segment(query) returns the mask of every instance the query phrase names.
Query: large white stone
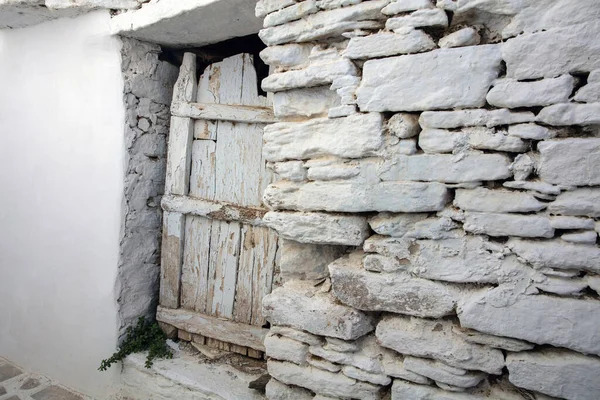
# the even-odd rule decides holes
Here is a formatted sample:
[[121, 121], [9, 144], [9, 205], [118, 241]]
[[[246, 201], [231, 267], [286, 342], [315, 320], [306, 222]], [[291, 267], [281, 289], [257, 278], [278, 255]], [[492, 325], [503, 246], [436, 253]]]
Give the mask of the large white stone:
[[546, 127], [531, 123], [526, 124], [509, 125], [508, 130], [508, 135], [518, 137], [524, 139], [542, 140], [554, 138], [555, 133]]
[[492, 110], [480, 109], [475, 109], [471, 110], [443, 111], [426, 111], [421, 114], [419, 121], [423, 128], [442, 128], [449, 129], [467, 126], [483, 126], [492, 127], [500, 125], [507, 125], [534, 121], [536, 117], [532, 112], [516, 112], [505, 109]]
[[383, 181], [413, 180], [418, 181], [430, 181], [454, 183], [463, 182], [486, 181], [505, 179], [513, 175], [509, 169], [510, 159], [503, 154], [482, 154], [472, 153], [461, 158], [446, 154], [422, 154], [407, 156], [400, 156], [385, 166], [380, 176]]
[[548, 211], [552, 213], [570, 216], [580, 216], [600, 217], [600, 189], [594, 188], [584, 188], [565, 192], [559, 195], [554, 202], [549, 204]]
[[369, 223], [372, 229], [377, 233], [381, 235], [385, 235], [397, 237], [401, 237], [413, 229], [416, 223], [425, 219], [428, 218], [428, 214], [424, 213], [415, 213], [397, 214], [381, 213], [369, 219]]
[[330, 84], [337, 78], [348, 75], [353, 76], [357, 74], [356, 66], [348, 59], [339, 59], [337, 60], [327, 60], [324, 62], [316, 62], [303, 69], [276, 73], [270, 75], [262, 81], [261, 86], [264, 91], [271, 92], [275, 92], [301, 88], [312, 87]]
[[[390, 18], [386, 21], [386, 30], [401, 31], [410, 28], [437, 27], [444, 28], [448, 26], [448, 18], [446, 14], [443, 10], [436, 8], [429, 9], [420, 9], [406, 15]], [[389, 7], [394, 5], [392, 3]]]
[[465, 231], [477, 234], [484, 234], [492, 236], [509, 236], [550, 238], [554, 236], [554, 231], [548, 218], [543, 216], [489, 213], [484, 213], [466, 212], [465, 221], [463, 227]]
[[309, 244], [288, 240], [281, 240], [279, 245], [281, 258], [279, 262], [281, 278], [285, 281], [293, 279], [308, 280], [317, 280], [325, 278], [329, 275], [327, 265], [344, 254], [344, 247], [340, 246], [333, 246]]
[[360, 246], [369, 235], [369, 226], [365, 217], [349, 215], [337, 215], [321, 213], [279, 212], [270, 211], [264, 217], [264, 222], [271, 228], [277, 231], [281, 237], [303, 243]]
[[600, 82], [592, 82], [594, 83], [589, 83], [577, 91], [573, 99], [578, 102], [593, 103], [600, 103]]
[[506, 362], [509, 372], [509, 379], [516, 386], [542, 393], [552, 396], [569, 400], [596, 400], [600, 392], [600, 360], [596, 357], [585, 356], [577, 353], [555, 349], [547, 349], [538, 351], [508, 354]]
[[298, 387], [290, 386], [284, 384], [280, 382], [275, 379], [271, 378], [267, 384], [265, 390], [265, 395], [268, 400], [313, 400], [313, 396], [311, 392], [307, 390]]
[[271, 360], [267, 364], [269, 374], [276, 379], [289, 385], [294, 385], [307, 388], [318, 394], [336, 397], [356, 397], [366, 400], [380, 400], [380, 396], [381, 386], [377, 386], [364, 382], [359, 382], [340, 373], [333, 373], [310, 366], [306, 367], [302, 367], [295, 364], [284, 362], [280, 362]]
[[600, 124], [600, 103], [581, 104], [575, 103], [564, 103], [562, 104], [557, 104], [546, 107], [539, 112], [537, 120], [544, 123], [557, 126], [580, 125], [593, 125]]
[[305, 181], [307, 177], [307, 170], [304, 165], [304, 162], [300, 161], [285, 161], [287, 162], [267, 163], [267, 167], [277, 174], [281, 179], [299, 182]]
[[260, 31], [259, 35], [263, 42], [269, 46], [285, 43], [294, 42], [306, 42], [330, 37], [334, 37], [342, 33], [356, 29], [376, 29], [384, 25], [381, 21], [385, 16], [381, 13], [381, 9], [389, 3], [389, 0], [372, 0], [341, 8], [324, 11], [309, 15], [301, 20], [292, 22], [284, 25], [267, 28]]
[[266, 337], [264, 342], [267, 356], [280, 360], [292, 362], [301, 365], [306, 365], [308, 354], [308, 345], [304, 343], [282, 336], [276, 334], [270, 333]]
[[413, 357], [404, 357], [404, 365], [407, 370], [427, 377], [437, 382], [441, 382], [450, 385], [463, 388], [469, 388], [475, 386], [484, 379], [486, 375], [482, 373], [472, 372], [468, 372], [464, 370], [458, 370], [463, 373], [458, 374], [451, 372], [454, 368], [446, 366], [442, 362]]
[[600, 355], [600, 341], [598, 341], [598, 321], [600, 317], [600, 304], [594, 299], [577, 299], [539, 295], [515, 295], [511, 288], [501, 287], [471, 296], [467, 296], [460, 305], [458, 315], [462, 326], [498, 336], [512, 337], [538, 344], [545, 344], [572, 349], [583, 353]]
[[572, 138], [574, 139], [554, 140], [548, 140], [538, 144], [538, 148], [540, 155], [538, 166], [538, 174], [543, 181], [553, 184], [572, 186], [591, 186], [600, 184], [600, 176], [597, 172], [600, 168], [600, 138]]
[[335, 91], [331, 90], [326, 86], [308, 88], [277, 92], [273, 94], [273, 110], [276, 117], [284, 119], [288, 118], [307, 117], [325, 117], [330, 109], [340, 104], [340, 99]]
[[570, 75], [566, 74], [556, 78], [543, 79], [538, 81], [528, 82], [522, 82], [512, 79], [503, 79], [496, 82], [486, 97], [488, 103], [494, 106], [511, 108], [541, 106], [567, 102], [573, 90], [576, 80]]
[[508, 152], [523, 152], [530, 148], [528, 144], [519, 138], [507, 135], [505, 131], [497, 131], [493, 128], [481, 127], [466, 127], [458, 132], [442, 129], [424, 129], [419, 136], [419, 146], [427, 153], [450, 153], [454, 151], [462, 151], [468, 148], [484, 150], [492, 150]]
[[274, 67], [293, 68], [299, 68], [308, 66], [309, 56], [313, 46], [308, 44], [288, 44], [284, 45], [267, 47], [259, 53], [260, 57], [267, 65]]
[[500, 374], [504, 364], [504, 357], [501, 351], [476, 344], [470, 343], [466, 341], [452, 331], [453, 322], [449, 320], [433, 320], [410, 317], [385, 317], [377, 326], [376, 335], [379, 342], [382, 346], [387, 347], [402, 354], [439, 360], [451, 366], [464, 369], [479, 370], [493, 374]]
[[361, 59], [383, 57], [404, 54], [418, 53], [436, 48], [436, 46], [431, 37], [422, 31], [413, 29], [405, 32], [397, 33], [384, 32], [362, 37], [352, 37], [344, 55], [351, 59]]
[[439, 47], [444, 48], [448, 48], [468, 46], [477, 45], [480, 43], [481, 38], [478, 32], [475, 28], [471, 27], [466, 27], [441, 38], [439, 42]]
[[375, 273], [364, 270], [362, 263], [362, 253], [355, 253], [337, 260], [329, 265], [329, 269], [332, 283], [333, 293], [340, 301], [355, 308], [366, 311], [385, 311], [415, 316], [437, 318], [454, 313], [455, 299], [456, 293], [443, 284], [419, 278], [415, 278], [408, 274], [400, 273]]
[[550, 268], [572, 270], [586, 270], [591, 272], [600, 273], [600, 248], [593, 246], [571, 244], [559, 241], [536, 241], [532, 240], [510, 239], [507, 244], [512, 251], [532, 265], [537, 268]]
[[600, 33], [600, 24], [597, 20], [592, 22], [539, 32], [528, 35], [522, 35], [507, 41], [502, 45], [502, 53], [507, 65], [507, 77], [521, 80], [546, 77], [551, 78], [563, 74], [573, 72], [588, 72], [600, 68], [600, 43], [596, 39]]
[[280, 182], [268, 186], [264, 194], [264, 201], [266, 205], [275, 210], [324, 211], [341, 212], [357, 212], [380, 211], [403, 212], [424, 212], [441, 210], [449, 200], [448, 190], [444, 185], [437, 183], [409, 182], [382, 182], [378, 184], [371, 184], [336, 182], [310, 182], [306, 184], [297, 184], [290, 182]]
[[532, 194], [515, 191], [501, 190], [492, 190], [484, 188], [478, 188], [471, 190], [464, 190], [460, 189], [456, 191], [454, 205], [466, 211], [470, 211], [496, 213], [526, 212], [539, 211], [545, 209], [547, 204], [539, 201]]
[[593, 230], [595, 226], [593, 219], [575, 217], [571, 216], [555, 216], [551, 218], [551, 225], [556, 229], [589, 229]]
[[381, 115], [377, 113], [359, 114], [343, 118], [330, 119], [324, 118], [314, 119], [307, 122], [285, 122], [268, 125], [264, 130], [264, 140], [263, 153], [266, 161], [283, 161], [293, 159], [304, 159], [327, 155], [333, 155], [346, 158], [358, 158], [366, 156], [380, 148], [383, 144], [383, 120]]
[[[468, 107], [480, 107], [485, 105], [485, 96], [494, 79], [498, 76], [501, 60], [500, 50], [497, 44], [471, 47], [435, 50], [427, 53], [366, 61], [363, 70], [363, 80], [357, 92], [358, 105], [362, 111], [414, 111]], [[427, 66], [427, 68], [415, 68], [415, 66]]]
[[317, 335], [329, 336], [347, 340], [355, 339], [373, 330], [373, 322], [371, 317], [361, 312], [340, 304], [336, 300], [330, 293], [320, 293], [311, 281], [291, 281], [274, 290], [263, 299], [263, 315], [274, 325], [281, 325], [307, 331]]

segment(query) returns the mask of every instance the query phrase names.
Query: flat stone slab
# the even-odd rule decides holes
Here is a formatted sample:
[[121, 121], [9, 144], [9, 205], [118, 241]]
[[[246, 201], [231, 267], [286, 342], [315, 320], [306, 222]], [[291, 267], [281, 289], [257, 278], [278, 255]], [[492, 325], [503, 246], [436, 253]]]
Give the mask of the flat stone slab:
[[83, 397], [59, 386], [52, 385], [36, 393], [31, 396], [34, 400], [83, 400]]

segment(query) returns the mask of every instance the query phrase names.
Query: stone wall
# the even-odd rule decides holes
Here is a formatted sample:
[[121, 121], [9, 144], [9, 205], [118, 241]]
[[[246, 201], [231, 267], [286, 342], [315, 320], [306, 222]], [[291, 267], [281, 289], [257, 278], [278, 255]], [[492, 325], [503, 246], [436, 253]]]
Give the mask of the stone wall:
[[595, 0], [498, 1], [494, 0], [369, 0], [260, 0], [255, 11], [265, 21], [260, 36], [269, 47], [260, 55], [273, 71], [261, 84], [273, 97], [275, 115], [282, 121], [265, 128], [264, 154], [280, 180], [267, 188], [263, 199], [271, 210], [264, 219], [287, 240], [282, 247], [281, 270], [286, 282], [263, 300], [263, 310], [272, 326], [266, 344], [271, 380], [267, 387], [268, 399], [379, 399], [391, 393], [391, 399], [549, 399], [590, 400], [600, 398], [600, 251], [598, 243], [600, 208], [600, 44], [600, 7]]
[[124, 137], [126, 150], [125, 171], [124, 215], [117, 284], [117, 290], [119, 309], [119, 335], [140, 316], [153, 317], [156, 309], [160, 268], [160, 249], [162, 224], [161, 197], [164, 192], [164, 183], [166, 172], [166, 150], [169, 125], [170, 106], [174, 84], [178, 74], [178, 68], [165, 62], [159, 61], [160, 46], [123, 38], [122, 57], [122, 66], [124, 81], [124, 99], [126, 110], [125, 133]]

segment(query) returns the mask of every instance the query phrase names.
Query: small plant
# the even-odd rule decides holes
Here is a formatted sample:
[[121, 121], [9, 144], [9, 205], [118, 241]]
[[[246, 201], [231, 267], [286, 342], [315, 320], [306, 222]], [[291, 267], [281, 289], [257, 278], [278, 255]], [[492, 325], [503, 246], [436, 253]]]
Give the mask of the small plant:
[[148, 350], [149, 352], [145, 364], [145, 368], [151, 368], [153, 364], [153, 360], [163, 358], [172, 359], [173, 355], [166, 343], [167, 337], [155, 321], [147, 321], [144, 317], [140, 317], [136, 326], [127, 328], [127, 336], [117, 352], [109, 358], [102, 361], [98, 371], [105, 371], [114, 364], [122, 360], [130, 354]]

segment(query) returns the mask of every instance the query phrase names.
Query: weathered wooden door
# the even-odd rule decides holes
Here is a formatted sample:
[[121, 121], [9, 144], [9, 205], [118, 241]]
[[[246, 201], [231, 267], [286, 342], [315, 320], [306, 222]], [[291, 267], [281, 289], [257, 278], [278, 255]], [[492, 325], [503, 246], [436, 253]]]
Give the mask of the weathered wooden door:
[[264, 351], [265, 321], [261, 313], [261, 299], [270, 292], [276, 265], [277, 234], [262, 224], [263, 215], [262, 192], [273, 179], [262, 156], [262, 139], [264, 124], [274, 121], [266, 98], [258, 95], [257, 77], [251, 54], [239, 54], [207, 67], [198, 82], [196, 78], [196, 55], [186, 52], [174, 93], [169, 144], [165, 195], [162, 202], [164, 217], [160, 303], [157, 319], [180, 330], [180, 336], [202, 342], [207, 341], [209, 345], [256, 356], [258, 351]]

